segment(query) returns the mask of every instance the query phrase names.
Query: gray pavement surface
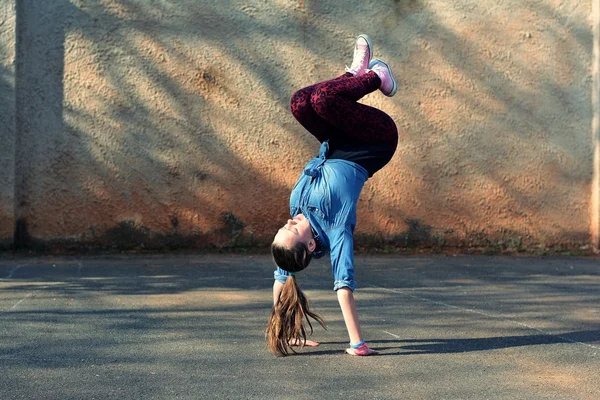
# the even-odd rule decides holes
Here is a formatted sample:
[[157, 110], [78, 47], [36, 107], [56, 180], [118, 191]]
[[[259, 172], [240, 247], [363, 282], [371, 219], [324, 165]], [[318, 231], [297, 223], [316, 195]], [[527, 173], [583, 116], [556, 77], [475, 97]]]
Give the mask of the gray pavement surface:
[[327, 260], [317, 260], [297, 278], [315, 308], [329, 323], [326, 331], [317, 326], [312, 339], [322, 342], [320, 347], [301, 349], [296, 357], [276, 358], [265, 350], [263, 332], [271, 308], [272, 266], [269, 255], [192, 255], [178, 255], [0, 258], [0, 399], [434, 399], [600, 399], [600, 258], [571, 258], [456, 256], [356, 256], [358, 289], [355, 293], [367, 342], [381, 353], [372, 357], [353, 357], [344, 354], [348, 339], [336, 298]]

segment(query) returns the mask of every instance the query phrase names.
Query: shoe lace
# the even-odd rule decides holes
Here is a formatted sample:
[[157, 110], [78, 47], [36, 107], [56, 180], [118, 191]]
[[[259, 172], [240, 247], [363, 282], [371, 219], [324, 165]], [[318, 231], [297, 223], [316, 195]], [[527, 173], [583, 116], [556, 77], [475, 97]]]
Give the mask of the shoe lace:
[[355, 48], [354, 54], [353, 61], [352, 65], [349, 67], [347, 65], [345, 66], [346, 72], [349, 72], [357, 70], [364, 62], [367, 57], [368, 51], [369, 51], [368, 47], [364, 46], [363, 48]]
[[366, 46], [362, 49], [356, 49], [355, 52], [359, 55], [358, 59], [357, 57], [354, 57], [353, 61], [353, 65], [355, 60], [358, 60], [359, 63], [363, 63], [367, 57], [368, 52], [368, 48]]
[[379, 63], [377, 63], [370, 69], [373, 71], [383, 80], [383, 78], [388, 76], [388, 69], [383, 65]]

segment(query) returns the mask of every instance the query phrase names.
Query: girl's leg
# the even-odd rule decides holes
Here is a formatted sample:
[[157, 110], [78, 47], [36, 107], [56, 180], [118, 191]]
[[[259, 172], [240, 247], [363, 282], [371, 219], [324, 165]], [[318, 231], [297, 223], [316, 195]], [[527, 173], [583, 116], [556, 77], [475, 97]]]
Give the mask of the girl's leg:
[[362, 97], [380, 88], [381, 80], [375, 72], [371, 71], [363, 75], [339, 80], [327, 81], [316, 85], [310, 98], [310, 103], [315, 114], [335, 128], [330, 135], [330, 140], [351, 144], [383, 145], [393, 150], [397, 147], [398, 133], [396, 125], [390, 116], [380, 110], [357, 102]]
[[350, 73], [345, 74], [331, 80], [315, 84], [299, 90], [292, 95], [290, 103], [291, 112], [301, 125], [305, 128], [322, 143], [324, 141], [329, 139], [332, 134], [339, 135], [338, 129], [326, 120], [319, 116], [312, 107], [311, 102], [311, 97], [317, 86], [330, 82], [343, 81], [354, 76]]

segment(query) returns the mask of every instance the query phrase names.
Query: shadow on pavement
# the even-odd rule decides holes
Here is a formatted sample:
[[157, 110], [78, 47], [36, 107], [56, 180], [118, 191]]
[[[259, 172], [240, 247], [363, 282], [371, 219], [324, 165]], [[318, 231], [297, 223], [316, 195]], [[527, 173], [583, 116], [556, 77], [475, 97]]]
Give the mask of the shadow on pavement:
[[[488, 338], [454, 339], [417, 339], [395, 340], [369, 340], [370, 347], [378, 351], [399, 350], [392, 353], [387, 352], [378, 354], [379, 356], [425, 354], [440, 354], [474, 352], [525, 346], [541, 345], [563, 343], [591, 343], [600, 341], [600, 329], [590, 331], [575, 331], [556, 336], [543, 334], [535, 335], [494, 337]], [[340, 350], [327, 350], [323, 351], [313, 351], [301, 355], [316, 355], [337, 354]], [[329, 345], [347, 344], [347, 342], [319, 342], [323, 345]], [[409, 343], [420, 343], [413, 345]]]

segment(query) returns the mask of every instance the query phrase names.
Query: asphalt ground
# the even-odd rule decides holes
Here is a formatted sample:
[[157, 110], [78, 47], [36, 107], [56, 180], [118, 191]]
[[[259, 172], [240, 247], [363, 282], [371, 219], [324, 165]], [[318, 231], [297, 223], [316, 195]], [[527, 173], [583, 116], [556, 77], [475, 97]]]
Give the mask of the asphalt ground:
[[321, 342], [320, 347], [300, 349], [298, 355], [277, 359], [265, 350], [264, 329], [271, 308], [272, 264], [269, 256], [253, 255], [166, 255], [0, 258], [0, 399], [421, 399], [600, 399], [600, 258], [491, 257], [487, 256], [356, 256], [358, 289], [355, 293], [365, 337], [380, 355], [357, 358], [344, 354], [348, 339], [337, 301], [327, 260], [318, 260], [297, 277], [315, 309], [329, 323], [326, 331], [316, 325], [313, 339]]

